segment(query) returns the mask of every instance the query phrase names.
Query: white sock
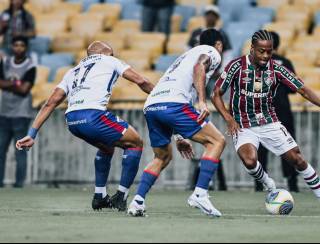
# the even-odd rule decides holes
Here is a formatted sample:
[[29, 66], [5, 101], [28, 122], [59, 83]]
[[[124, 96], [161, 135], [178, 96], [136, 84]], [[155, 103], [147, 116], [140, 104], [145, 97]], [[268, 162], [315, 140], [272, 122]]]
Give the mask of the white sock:
[[124, 200], [126, 200], [128, 198], [129, 194], [129, 189], [120, 185], [119, 184], [118, 190], [123, 193], [125, 194]]
[[257, 162], [257, 165], [255, 169], [250, 170], [246, 168], [247, 172], [256, 180], [261, 183], [265, 184], [268, 179], [269, 179], [269, 175], [265, 172], [260, 162]]
[[314, 193], [319, 200], [320, 200], [320, 179], [318, 175], [314, 169], [310, 164], [308, 164], [308, 168], [304, 171], [299, 172], [303, 177], [305, 181]]
[[208, 194], [208, 190], [203, 189], [198, 187], [196, 187], [194, 193], [196, 195], [200, 196], [204, 196]]
[[102, 194], [102, 196], [104, 199], [107, 195], [107, 192], [106, 187], [95, 187], [95, 194]]

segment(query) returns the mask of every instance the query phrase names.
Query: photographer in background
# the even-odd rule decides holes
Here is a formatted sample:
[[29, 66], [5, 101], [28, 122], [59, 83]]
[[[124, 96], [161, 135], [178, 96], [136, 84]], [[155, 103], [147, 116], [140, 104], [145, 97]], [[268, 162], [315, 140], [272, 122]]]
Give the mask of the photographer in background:
[[[32, 107], [32, 99], [31, 90], [35, 82], [36, 76], [36, 66], [33, 60], [27, 55], [28, 49], [28, 38], [24, 36], [17, 36], [12, 39], [12, 56], [4, 57], [0, 62], [0, 144], [0, 187], [4, 187], [4, 177], [5, 173], [6, 157], [11, 141], [15, 141], [27, 134], [31, 120], [34, 118], [34, 111]], [[26, 151], [20, 151], [16, 150], [15, 155], [17, 163], [16, 180], [14, 187], [18, 188], [22, 188], [26, 179], [27, 167], [27, 155]]]

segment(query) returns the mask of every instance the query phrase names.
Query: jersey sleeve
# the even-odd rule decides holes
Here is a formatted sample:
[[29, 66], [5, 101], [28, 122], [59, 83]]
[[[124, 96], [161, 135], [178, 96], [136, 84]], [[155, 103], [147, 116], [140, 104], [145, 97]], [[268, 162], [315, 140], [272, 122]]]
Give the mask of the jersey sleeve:
[[70, 71], [64, 76], [64, 77], [62, 81], [61, 81], [57, 87], [58, 88], [62, 89], [67, 94], [69, 93], [68, 82], [68, 78]]
[[277, 65], [275, 65], [275, 71], [277, 80], [281, 83], [285, 85], [291, 89], [292, 91], [296, 92], [302, 88], [304, 87], [304, 82], [299, 78], [292, 72], [283, 66]]
[[216, 83], [216, 87], [220, 88], [223, 93], [226, 93], [229, 88], [234, 81], [234, 79], [239, 71], [241, 67], [241, 62], [239, 61], [240, 62], [231, 61], [226, 67], [224, 71], [219, 78]]
[[112, 62], [114, 66], [114, 68], [118, 74], [119, 76], [123, 76], [124, 72], [130, 68], [131, 68], [131, 66], [125, 63], [125, 62], [113, 57], [112, 58]]

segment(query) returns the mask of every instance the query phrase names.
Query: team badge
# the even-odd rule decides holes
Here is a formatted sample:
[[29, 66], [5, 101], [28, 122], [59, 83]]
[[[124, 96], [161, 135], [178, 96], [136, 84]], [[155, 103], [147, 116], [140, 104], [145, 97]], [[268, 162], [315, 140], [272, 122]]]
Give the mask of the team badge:
[[221, 77], [224, 81], [227, 77], [227, 72], [225, 71], [221, 74]]

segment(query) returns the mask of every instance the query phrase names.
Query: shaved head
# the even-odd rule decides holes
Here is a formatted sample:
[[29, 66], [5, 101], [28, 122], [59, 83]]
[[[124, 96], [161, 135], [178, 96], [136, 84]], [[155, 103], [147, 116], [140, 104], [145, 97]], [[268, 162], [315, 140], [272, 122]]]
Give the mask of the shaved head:
[[105, 43], [100, 41], [96, 41], [92, 43], [91, 43], [88, 48], [87, 51], [87, 55], [89, 56], [99, 54], [103, 54], [107, 56], [111, 56], [113, 55], [113, 51], [112, 47]]

